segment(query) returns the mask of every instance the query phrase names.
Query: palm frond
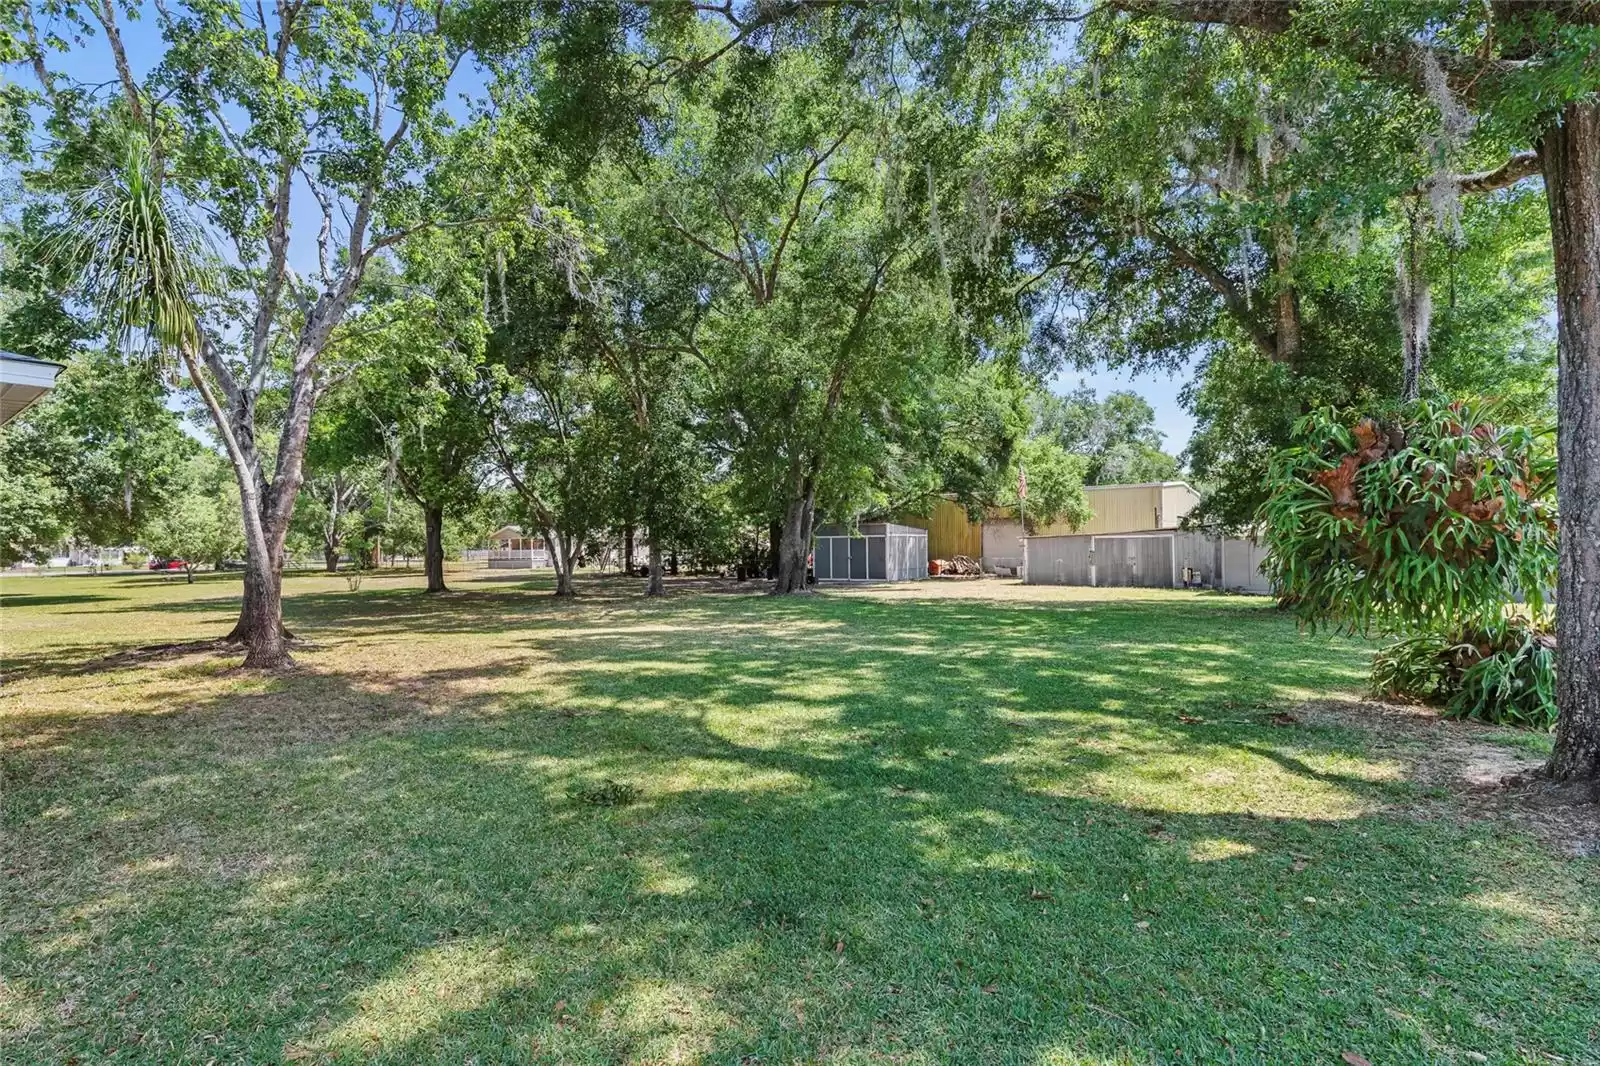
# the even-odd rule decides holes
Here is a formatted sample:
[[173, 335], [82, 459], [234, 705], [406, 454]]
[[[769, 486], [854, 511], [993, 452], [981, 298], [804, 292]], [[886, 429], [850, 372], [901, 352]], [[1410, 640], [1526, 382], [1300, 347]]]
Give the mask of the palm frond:
[[95, 307], [114, 334], [125, 344], [138, 337], [161, 348], [197, 347], [200, 339], [199, 302], [217, 289], [216, 258], [204, 229], [164, 187], [150, 144], [139, 132], [127, 132], [117, 167], [99, 181], [69, 197], [63, 225], [52, 242], [51, 254], [81, 278], [83, 299]]

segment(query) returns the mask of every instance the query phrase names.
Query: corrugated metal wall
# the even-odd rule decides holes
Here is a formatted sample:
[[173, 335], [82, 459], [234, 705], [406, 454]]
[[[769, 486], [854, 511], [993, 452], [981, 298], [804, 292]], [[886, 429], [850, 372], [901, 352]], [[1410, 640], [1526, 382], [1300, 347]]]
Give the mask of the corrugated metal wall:
[[1093, 538], [1095, 584], [1100, 587], [1173, 587], [1173, 539], [1169, 536], [1139, 536], [1117, 537], [1098, 536]]
[[1091, 585], [1091, 538], [1086, 536], [1029, 537], [1027, 549], [1026, 584]]
[[[1095, 534], [1111, 534], [1159, 528], [1159, 516], [1161, 501], [1161, 486], [1133, 485], [1129, 486], [1098, 486], [1086, 487], [1085, 492], [1089, 505], [1094, 511], [1093, 518], [1076, 532]], [[1046, 534], [1058, 531], [1051, 529], [1039, 531]]]
[[986, 571], [994, 572], [997, 567], [1015, 571], [1022, 565], [1022, 526], [1015, 520], [990, 516], [984, 523], [981, 530], [982, 538], [982, 550], [981, 565]]
[[1130, 485], [1085, 486], [1085, 497], [1094, 514], [1086, 524], [1076, 529], [1061, 521], [1034, 529], [1036, 536], [1070, 535], [1076, 533], [1097, 534], [1114, 534], [1175, 528], [1199, 501], [1199, 495], [1184, 482]]
[[1259, 567], [1267, 550], [1250, 540], [1214, 537], [1203, 533], [1174, 531], [1113, 536], [1087, 534], [1028, 538], [1025, 584], [1091, 585], [1101, 587], [1183, 587], [1185, 567], [1193, 571], [1192, 577], [1200, 586], [1272, 595], [1273, 589]]
[[1200, 494], [1185, 483], [1180, 482], [1164, 483], [1161, 488], [1162, 528], [1177, 528], [1181, 522], [1200, 502]]
[[1218, 583], [1219, 587], [1226, 589], [1235, 589], [1258, 594], [1272, 594], [1274, 590], [1260, 568], [1267, 555], [1266, 547], [1251, 540], [1238, 538], [1226, 538], [1221, 544], [1222, 570]]
[[1208, 587], [1215, 587], [1221, 560], [1221, 547], [1218, 539], [1196, 532], [1178, 532], [1173, 535], [1179, 584], [1183, 582], [1183, 571], [1187, 568], [1193, 571], [1194, 583]]
[[934, 500], [927, 516], [901, 515], [896, 521], [906, 526], [926, 530], [929, 558], [949, 559], [956, 555], [965, 555], [977, 560], [983, 553], [983, 525], [970, 520], [965, 507], [941, 497]]
[[[1045, 537], [1087, 534], [1105, 535], [1175, 528], [1199, 501], [1199, 495], [1184, 482], [1133, 485], [1086, 486], [1084, 493], [1095, 515], [1080, 529], [1059, 521], [1035, 528], [1035, 537]], [[998, 566], [1012, 568], [1021, 566], [1021, 527], [1010, 510], [993, 511], [981, 522], [971, 522], [963, 506], [941, 497], [930, 503], [928, 516], [902, 515], [896, 520], [901, 525], [927, 530], [929, 558], [949, 559], [958, 554], [980, 560], [986, 571]]]
[[930, 556], [928, 546], [930, 539], [928, 535], [897, 534], [888, 536], [886, 542], [888, 557], [888, 581], [914, 580], [927, 577]]

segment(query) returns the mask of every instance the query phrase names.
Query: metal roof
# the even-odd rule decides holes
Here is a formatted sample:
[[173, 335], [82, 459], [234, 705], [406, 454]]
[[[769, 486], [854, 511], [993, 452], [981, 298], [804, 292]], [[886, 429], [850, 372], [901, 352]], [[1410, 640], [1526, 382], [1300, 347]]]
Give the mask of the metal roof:
[[24, 411], [54, 386], [56, 377], [65, 367], [61, 364], [15, 353], [0, 351], [0, 424], [4, 424]]

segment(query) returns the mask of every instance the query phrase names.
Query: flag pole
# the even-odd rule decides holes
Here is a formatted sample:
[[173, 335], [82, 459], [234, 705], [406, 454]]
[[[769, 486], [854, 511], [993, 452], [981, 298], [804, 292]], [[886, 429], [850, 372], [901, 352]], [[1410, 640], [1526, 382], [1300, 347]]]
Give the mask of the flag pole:
[[1027, 554], [1027, 540], [1025, 508], [1027, 489], [1025, 466], [1019, 462], [1019, 480], [1018, 484], [1019, 502], [1019, 519], [1021, 530], [1022, 565], [1020, 577], [1026, 583]]

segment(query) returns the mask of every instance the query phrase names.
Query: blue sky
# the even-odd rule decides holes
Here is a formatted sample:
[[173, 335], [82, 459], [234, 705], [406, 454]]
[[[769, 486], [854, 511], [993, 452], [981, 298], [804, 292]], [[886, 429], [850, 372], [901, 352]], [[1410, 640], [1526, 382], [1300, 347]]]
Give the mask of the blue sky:
[[[1175, 455], [1185, 447], [1194, 428], [1194, 420], [1179, 402], [1178, 394], [1187, 382], [1187, 374], [1172, 375], [1162, 372], [1139, 374], [1099, 366], [1086, 370], [1071, 369], [1063, 372], [1050, 382], [1054, 391], [1065, 392], [1085, 383], [1101, 394], [1120, 389], [1130, 389], [1142, 395], [1154, 408], [1156, 427], [1164, 436], [1164, 449]], [[51, 66], [82, 82], [98, 83], [114, 77], [109, 53], [103, 41], [94, 38], [68, 54], [51, 57]], [[135, 73], [142, 76], [159, 59], [163, 46], [154, 18], [124, 21], [121, 30]], [[301, 240], [291, 240], [291, 259], [303, 275], [315, 269], [314, 235], [321, 219], [313, 203], [301, 190], [293, 222]], [[458, 90], [475, 92], [482, 84], [477, 72], [464, 69], [456, 76]], [[16, 76], [26, 76], [21, 69], [13, 67]], [[50, 28], [41, 24], [41, 33]]]

